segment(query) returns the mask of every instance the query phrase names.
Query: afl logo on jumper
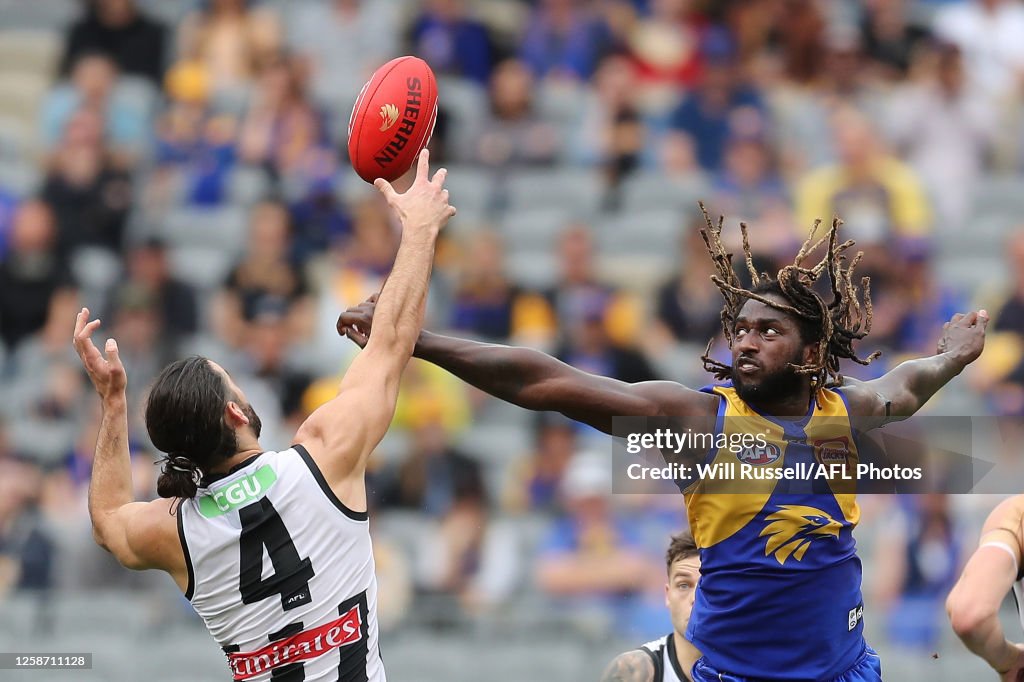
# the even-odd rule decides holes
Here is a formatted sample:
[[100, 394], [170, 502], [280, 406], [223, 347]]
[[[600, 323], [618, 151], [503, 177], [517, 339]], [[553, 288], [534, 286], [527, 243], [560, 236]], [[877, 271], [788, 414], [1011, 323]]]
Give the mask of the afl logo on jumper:
[[771, 464], [777, 461], [781, 455], [781, 449], [776, 444], [768, 442], [763, 445], [757, 444], [746, 448], [737, 454], [737, 457], [741, 463], [757, 466], [762, 466]]

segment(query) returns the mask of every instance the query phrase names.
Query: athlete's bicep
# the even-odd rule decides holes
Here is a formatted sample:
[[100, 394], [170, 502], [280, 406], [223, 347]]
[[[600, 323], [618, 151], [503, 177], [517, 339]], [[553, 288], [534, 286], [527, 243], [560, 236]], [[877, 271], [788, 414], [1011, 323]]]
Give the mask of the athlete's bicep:
[[990, 514], [983, 527], [978, 547], [968, 561], [959, 580], [950, 593], [947, 603], [947, 608], [955, 625], [958, 620], [975, 620], [978, 614], [997, 612], [1001, 602], [1016, 580], [1020, 566], [1022, 548], [1020, 527], [1022, 518], [1021, 508], [1024, 498], [1019, 496], [1002, 501]]
[[394, 415], [401, 373], [408, 359], [403, 360], [379, 348], [368, 346], [355, 360], [347, 371], [341, 383], [338, 395], [314, 411], [299, 429], [294, 442], [304, 445], [332, 486], [355, 474], [361, 474], [369, 455], [384, 436]]
[[558, 396], [557, 408], [570, 418], [586, 423], [607, 433], [612, 433], [613, 417], [649, 417], [690, 416], [713, 414], [717, 405], [717, 397], [668, 381], [651, 381], [631, 384], [614, 379], [580, 372], [551, 382], [548, 389]]
[[600, 678], [601, 682], [654, 682], [655, 670], [652, 660], [648, 654], [640, 650], [635, 650], [618, 655], [608, 666]]

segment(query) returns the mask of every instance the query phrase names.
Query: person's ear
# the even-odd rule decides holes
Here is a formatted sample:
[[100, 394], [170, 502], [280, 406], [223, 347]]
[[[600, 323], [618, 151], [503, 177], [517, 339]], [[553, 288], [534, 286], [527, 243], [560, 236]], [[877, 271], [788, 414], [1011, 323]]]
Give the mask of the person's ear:
[[231, 426], [239, 427], [244, 426], [249, 424], [249, 419], [239, 404], [234, 401], [228, 401], [228, 402], [225, 408], [225, 417]]

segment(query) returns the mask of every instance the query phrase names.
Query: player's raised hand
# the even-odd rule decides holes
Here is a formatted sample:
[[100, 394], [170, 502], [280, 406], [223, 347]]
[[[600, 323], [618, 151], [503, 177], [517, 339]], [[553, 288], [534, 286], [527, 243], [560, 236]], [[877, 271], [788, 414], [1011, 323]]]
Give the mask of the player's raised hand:
[[985, 333], [990, 317], [985, 309], [966, 314], [958, 313], [948, 322], [944, 324], [942, 336], [937, 346], [937, 353], [946, 353], [951, 355], [964, 366], [971, 363], [979, 357], [984, 347]]
[[123, 396], [126, 388], [126, 373], [119, 357], [116, 342], [112, 338], [107, 340], [105, 346], [106, 359], [92, 342], [91, 335], [100, 325], [100, 319], [89, 321], [89, 310], [83, 307], [76, 317], [73, 344], [96, 390], [104, 400]]
[[404, 193], [398, 193], [388, 181], [380, 177], [373, 183], [381, 192], [391, 207], [397, 212], [405, 230], [431, 230], [438, 231], [447, 223], [448, 219], [456, 214], [456, 209], [449, 204], [449, 192], [443, 187], [447, 173], [446, 169], [442, 168], [435, 173], [433, 180], [429, 176], [429, 152], [425, 148], [419, 156], [415, 180], [410, 188]]
[[362, 348], [366, 345], [370, 335], [373, 317], [378, 294], [374, 294], [361, 304], [349, 308], [339, 316], [337, 323], [337, 330], [340, 336], [345, 336]]

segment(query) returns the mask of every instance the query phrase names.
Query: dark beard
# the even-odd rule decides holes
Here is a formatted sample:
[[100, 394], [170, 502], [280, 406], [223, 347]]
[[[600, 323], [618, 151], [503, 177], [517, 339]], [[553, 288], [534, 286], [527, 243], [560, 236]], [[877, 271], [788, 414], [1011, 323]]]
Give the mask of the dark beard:
[[249, 421], [249, 426], [258, 439], [261, 433], [262, 423], [259, 417], [251, 406], [251, 403], [247, 403], [242, 408], [243, 413], [245, 414]]
[[[744, 377], [733, 367], [731, 374], [733, 385], [739, 398], [749, 404], [780, 401], [790, 397], [799, 392], [803, 385], [803, 377], [788, 366], [770, 374], [764, 374], [758, 383], [754, 384], [745, 383]], [[795, 356], [789, 363], [793, 364], [800, 364]], [[773, 415], [777, 416], [800, 416], [798, 415]]]

